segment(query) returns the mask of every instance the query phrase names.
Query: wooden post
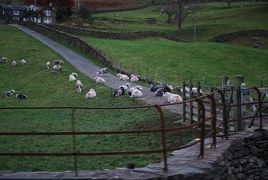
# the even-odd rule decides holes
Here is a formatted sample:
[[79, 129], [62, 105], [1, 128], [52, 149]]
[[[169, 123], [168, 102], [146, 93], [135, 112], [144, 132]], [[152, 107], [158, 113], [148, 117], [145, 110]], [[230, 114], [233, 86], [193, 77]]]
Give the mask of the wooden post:
[[237, 75], [239, 76], [236, 76], [234, 84], [234, 105], [237, 105], [233, 108], [234, 110], [234, 119], [236, 120], [234, 124], [235, 131], [243, 131], [245, 128], [245, 126], [242, 119], [242, 110], [241, 103], [242, 105], [241, 92], [241, 85], [244, 81], [244, 80], [243, 76]]

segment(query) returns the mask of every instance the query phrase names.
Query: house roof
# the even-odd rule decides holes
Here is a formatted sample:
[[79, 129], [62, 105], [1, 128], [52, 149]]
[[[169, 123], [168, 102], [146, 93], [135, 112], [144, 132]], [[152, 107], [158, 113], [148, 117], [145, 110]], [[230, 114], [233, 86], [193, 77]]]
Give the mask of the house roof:
[[17, 4], [6, 4], [2, 3], [1, 5], [0, 3], [0, 7], [2, 7], [2, 9], [13, 10], [25, 10], [26, 8], [26, 6]]
[[27, 5], [27, 10], [39, 11], [46, 10], [51, 10], [55, 11], [55, 9], [51, 7], [46, 7], [34, 5], [33, 4], [28, 6]]

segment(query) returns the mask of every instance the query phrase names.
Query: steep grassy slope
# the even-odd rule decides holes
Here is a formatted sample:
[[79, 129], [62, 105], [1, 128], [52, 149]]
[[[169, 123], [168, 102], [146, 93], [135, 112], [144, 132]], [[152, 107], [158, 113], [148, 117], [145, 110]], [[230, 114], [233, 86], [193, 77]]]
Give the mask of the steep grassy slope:
[[[186, 39], [191, 40], [193, 39], [193, 26], [195, 24], [197, 29], [196, 40], [202, 41], [207, 40], [217, 35], [235, 31], [250, 29], [268, 29], [268, 21], [267, 23], [268, 15], [268, 4], [259, 2], [260, 3], [252, 2], [236, 2], [232, 4], [231, 10], [226, 7], [226, 3], [209, 3], [204, 5], [199, 11], [194, 14], [187, 17], [183, 23], [183, 32], [180, 36]], [[131, 31], [152, 30], [158, 30], [167, 32], [172, 33], [176, 33], [176, 24], [167, 24], [166, 22], [167, 16], [163, 14], [160, 14], [160, 8], [157, 6], [153, 6], [148, 8], [132, 11], [121, 12], [115, 13], [107, 13], [97, 14], [93, 16], [102, 21], [107, 26], [115, 30]], [[149, 24], [147, 21], [148, 18], [154, 18], [157, 20], [156, 24]], [[194, 24], [193, 23], [192, 18], [196, 19]]]
[[116, 63], [128, 68], [129, 70], [146, 77], [148, 67], [149, 71], [149, 78], [160, 81], [176, 83], [178, 81], [187, 80], [191, 79], [195, 81], [203, 81], [205, 77], [206, 83], [211, 83], [215, 85], [220, 85], [221, 81], [224, 76], [244, 75], [247, 85], [258, 85], [261, 80], [268, 81], [268, 76], [267, 71], [268, 67], [268, 63], [267, 59], [268, 55], [268, 50], [264, 49], [257, 49], [237, 46], [228, 44], [210, 43], [179, 43], [161, 39], [150, 39], [126, 41], [98, 39], [86, 37], [81, 37], [104, 52], [108, 56], [112, 58]]
[[[89, 79], [82, 74], [78, 74], [84, 85], [83, 93], [77, 94], [74, 83], [68, 81], [68, 75], [72, 72], [78, 72], [69, 63], [65, 62], [62, 75], [55, 75], [45, 68], [46, 62], [61, 57], [41, 43], [33, 38], [9, 26], [0, 24], [0, 56], [6, 56], [10, 59], [8, 64], [0, 64], [0, 92], [3, 93], [7, 90], [14, 89], [21, 93], [28, 95], [28, 100], [19, 100], [14, 96], [7, 98], [0, 96], [0, 107], [13, 106], [28, 106], [32, 107], [41, 106], [76, 106], [99, 107], [107, 106], [118, 107], [135, 106], [144, 105], [140, 101], [126, 97], [112, 98], [111, 96], [112, 90], [102, 85], [96, 85], [95, 82]], [[147, 129], [155, 127], [159, 127], [159, 119], [158, 115], [154, 109], [135, 109], [133, 110], [77, 110], [75, 113], [75, 127], [77, 131], [107, 131], [116, 130]], [[68, 131], [72, 130], [71, 118], [72, 119], [71, 109], [44, 109], [42, 110], [0, 110], [0, 132], [39, 132]], [[97, 135], [79, 136], [76, 140], [78, 152], [98, 152], [134, 150], [139, 150], [160, 147], [160, 139], [158, 134], [144, 134], [142, 135], [113, 135], [101, 136]], [[37, 136], [33, 137], [19, 136], [0, 136], [0, 152], [73, 152], [72, 136]], [[0, 157], [0, 170], [6, 170], [7, 169], [29, 171], [46, 170], [56, 171], [73, 169], [73, 158], [33, 157]], [[127, 162], [132, 162], [139, 166], [161, 160], [162, 154], [154, 154], [143, 156], [106, 156], [105, 158], [85, 157], [78, 158], [78, 165], [79, 169], [90, 169], [119, 167], [126, 166]], [[174, 134], [168, 137], [169, 145], [177, 145], [192, 138], [195, 134], [191, 132], [187, 135], [182, 133], [180, 138]], [[173, 121], [178, 120], [179, 116], [169, 113], [165, 113], [167, 125], [174, 127]], [[94, 88], [98, 96], [94, 99], [85, 99], [84, 95], [89, 88]], [[29, 63], [23, 66], [19, 64], [15, 67], [9, 66], [12, 60], [19, 62], [23, 57]]]

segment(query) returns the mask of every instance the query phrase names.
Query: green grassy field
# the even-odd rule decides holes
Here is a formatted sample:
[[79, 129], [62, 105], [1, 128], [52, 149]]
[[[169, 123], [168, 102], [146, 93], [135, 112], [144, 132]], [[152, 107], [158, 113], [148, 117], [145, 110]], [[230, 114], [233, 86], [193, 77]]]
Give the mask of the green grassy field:
[[[65, 61], [63, 71], [61, 75], [55, 75], [45, 68], [46, 62], [61, 57], [35, 39], [9, 26], [0, 24], [0, 55], [9, 57], [9, 61], [14, 60], [26, 59], [29, 63], [23, 66], [19, 64], [15, 67], [11, 67], [10, 64], [0, 64], [1, 81], [0, 90], [1, 94], [7, 90], [14, 89], [21, 93], [28, 95], [28, 100], [18, 100], [14, 96], [7, 98], [0, 96], [0, 107], [11, 106], [76, 106], [99, 107], [108, 106], [116, 107], [137, 106], [144, 104], [137, 100], [125, 97], [115, 98], [111, 98], [112, 90], [102, 85], [97, 85], [91, 80], [79, 72], [79, 77], [85, 85], [83, 93], [77, 94], [74, 83], [68, 82], [68, 75], [72, 72], [78, 71]], [[159, 118], [155, 109], [136, 109], [132, 110], [120, 110], [116, 111], [102, 110], [77, 110], [75, 114], [76, 126], [76, 131], [102, 131], [123, 130], [146, 129], [159, 127]], [[49, 109], [47, 110], [1, 110], [0, 117], [0, 132], [37, 132], [70, 131], [72, 128], [71, 120], [72, 116], [70, 109], [63, 110]], [[97, 152], [135, 150], [154, 149], [160, 147], [160, 141], [159, 134], [150, 134], [137, 135], [133, 135], [81, 136], [77, 137], [77, 148], [78, 152]], [[46, 136], [27, 137], [23, 136], [12, 136], [14, 137], [0, 136], [0, 152], [72, 152], [72, 137], [58, 136], [54, 137]], [[73, 159], [69, 158], [33, 157], [0, 157], [0, 170], [7, 170], [34, 171], [47, 170], [54, 171], [69, 170], [73, 170]], [[78, 158], [78, 166], [80, 170], [85, 169], [124, 167], [130, 162], [134, 163], [138, 166], [142, 166], [150, 163], [160, 161], [162, 154], [151, 154], [153, 155], [123, 156], [108, 156], [99, 158], [93, 157], [88, 158], [86, 157]], [[176, 146], [196, 137], [196, 132], [186, 131], [179, 134], [169, 134], [168, 139], [169, 146]], [[165, 111], [166, 123], [166, 127], [175, 127], [180, 125], [172, 123], [181, 117]], [[90, 88], [94, 88], [97, 93], [97, 98], [88, 100], [84, 98], [85, 93]]]
[[[193, 25], [192, 18], [195, 17], [197, 30], [196, 39], [198, 41], [205, 41], [217, 35], [223, 34], [236, 31], [242, 30], [253, 29], [268, 29], [268, 3], [244, 2], [235, 2], [231, 4], [232, 9], [228, 9], [225, 3], [207, 3], [198, 11], [192, 16], [188, 16], [183, 23], [183, 32], [180, 37], [190, 40], [193, 40]], [[96, 22], [101, 22], [113, 30], [124, 31], [158, 30], [167, 32], [172, 33], [176, 33], [176, 25], [174, 24], [170, 25], [166, 23], [167, 16], [159, 13], [161, 9], [157, 6], [153, 6], [147, 8], [133, 11], [106, 13], [98, 14], [94, 15]], [[146, 18], [154, 18], [159, 21], [155, 24], [150, 24], [146, 22]], [[122, 22], [122, 26], [121, 27], [120, 22]], [[115, 23], [108, 23], [113, 22]]]
[[261, 80], [266, 81], [268, 80], [268, 76], [267, 72], [268, 66], [268, 60], [267, 62], [268, 53], [268, 49], [259, 49], [251, 48], [235, 45], [206, 42], [194, 43], [181, 43], [160, 39], [153, 39], [133, 40], [129, 41], [123, 40], [112, 40], [91, 38], [83, 36], [82, 39], [92, 44], [101, 50], [117, 64], [120, 64], [132, 71], [145, 77], [147, 76], [147, 67], [149, 71], [149, 78], [164, 82], [175, 84], [178, 82], [181, 84], [183, 80], [203, 81], [205, 77], [205, 84], [209, 84], [220, 85], [224, 76], [232, 77], [238, 75], [243, 75], [247, 85], [259, 85]]

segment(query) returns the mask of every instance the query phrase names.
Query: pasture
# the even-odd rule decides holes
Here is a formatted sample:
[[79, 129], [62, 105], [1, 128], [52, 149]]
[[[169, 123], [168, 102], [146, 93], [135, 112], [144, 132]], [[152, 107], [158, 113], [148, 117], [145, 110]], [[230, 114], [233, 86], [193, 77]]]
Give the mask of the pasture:
[[[143, 102], [123, 96], [118, 98], [112, 98], [112, 90], [102, 85], [96, 85], [94, 81], [80, 73], [66, 61], [63, 67], [63, 72], [58, 75], [51, 73], [51, 69], [46, 69], [45, 65], [47, 61], [51, 61], [55, 59], [63, 59], [59, 55], [54, 52], [41, 43], [30, 36], [25, 34], [10, 26], [0, 24], [0, 44], [1, 48], [0, 55], [9, 57], [9, 63], [5, 64], [0, 64], [0, 71], [1, 75], [0, 80], [1, 84], [0, 89], [1, 93], [13, 89], [28, 96], [28, 100], [19, 100], [15, 96], [7, 97], [0, 96], [0, 107], [27, 106], [27, 107], [48, 106], [64, 106], [111, 107], [142, 106]], [[76, 131], [101, 131], [124, 130], [147, 129], [159, 127], [159, 117], [155, 109], [145, 109], [123, 110], [112, 111], [106, 110], [77, 110], [75, 114], [76, 126]], [[71, 120], [72, 114], [70, 109], [44, 109], [40, 110], [1, 110], [0, 116], [1, 132], [37, 132], [70, 131], [72, 128]], [[158, 134], [151, 134], [135, 135], [110, 135], [104, 136], [92, 135], [86, 135], [77, 137], [77, 151], [83, 152], [139, 150], [159, 147], [161, 142]], [[38, 136], [34, 137], [16, 136], [10, 137], [0, 136], [0, 152], [72, 152], [72, 136]], [[5, 169], [23, 171], [36, 171], [47, 170], [54, 171], [73, 170], [73, 158], [29, 157], [0, 157], [0, 169]], [[90, 157], [78, 158], [78, 166], [79, 170], [86, 169], [110, 168], [117, 167], [125, 167], [129, 162], [134, 163], [138, 166], [142, 166], [161, 160], [162, 154], [153, 154], [151, 155], [122, 156]], [[167, 139], [170, 146], [177, 146], [186, 142], [196, 137], [196, 132], [186, 131], [181, 134], [171, 133]], [[77, 72], [84, 85], [84, 89], [81, 94], [77, 94], [74, 82], [68, 82], [68, 75], [72, 72]], [[181, 125], [173, 123], [181, 117], [169, 112], [165, 112], [166, 122], [166, 127], [174, 127]], [[94, 88], [97, 93], [97, 97], [93, 99], [85, 99], [85, 94], [90, 88]], [[23, 58], [29, 63], [25, 65], [19, 64], [19, 60]], [[11, 67], [10, 62], [15, 59], [18, 63], [16, 67]]]
[[[223, 34], [236, 31], [254, 29], [267, 29], [268, 25], [267, 18], [268, 20], [268, 3], [256, 2], [233, 2], [231, 5], [231, 9], [228, 9], [225, 2], [218, 2], [216, 3], [207, 3], [202, 6], [200, 10], [193, 14], [188, 15], [183, 23], [182, 27], [183, 33], [179, 36], [192, 42], [193, 38], [193, 25], [195, 25], [197, 30], [196, 37], [196, 41], [206, 41], [217, 35]], [[176, 24], [166, 24], [167, 15], [163, 14], [160, 14], [160, 6], [152, 6], [147, 8], [137, 10], [121, 12], [102, 13], [94, 15], [95, 22], [104, 25], [109, 29], [120, 31], [139, 31], [150, 30], [161, 31], [176, 34]], [[148, 23], [148, 18], [153, 18], [157, 20], [155, 24]]]
[[163, 39], [122, 40], [99, 39], [83, 36], [82, 39], [95, 46], [103, 52], [117, 64], [144, 77], [147, 77], [147, 68], [148, 70], [148, 78], [160, 82], [164, 82], [181, 85], [182, 81], [191, 79], [195, 82], [199, 81], [208, 85], [220, 86], [221, 81], [224, 76], [230, 76], [243, 75], [247, 85], [259, 85], [261, 81], [268, 82], [268, 73], [267, 75], [268, 64], [267, 60], [268, 54], [268, 49], [257, 49], [236, 45], [215, 43], [211, 42], [185, 43], [175, 42]]

